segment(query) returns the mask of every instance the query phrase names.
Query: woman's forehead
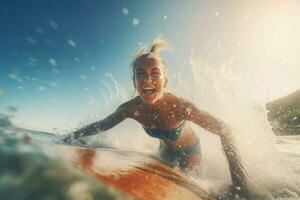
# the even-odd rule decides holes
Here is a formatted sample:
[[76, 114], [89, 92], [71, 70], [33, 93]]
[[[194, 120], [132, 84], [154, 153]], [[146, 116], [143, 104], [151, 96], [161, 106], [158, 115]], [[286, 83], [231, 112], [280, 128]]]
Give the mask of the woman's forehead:
[[155, 59], [144, 59], [139, 62], [137, 64], [135, 68], [136, 70], [141, 69], [139, 70], [144, 70], [146, 68], [150, 68], [154, 69], [156, 68], [161, 69], [161, 64], [162, 64], [159, 60]]

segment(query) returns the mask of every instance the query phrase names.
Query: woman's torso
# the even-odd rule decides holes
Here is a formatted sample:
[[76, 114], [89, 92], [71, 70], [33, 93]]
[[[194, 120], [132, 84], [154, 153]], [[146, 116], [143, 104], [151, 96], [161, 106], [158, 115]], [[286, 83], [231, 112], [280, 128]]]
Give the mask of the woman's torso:
[[[185, 122], [185, 109], [184, 105], [183, 100], [176, 96], [170, 93], [165, 93], [161, 101], [156, 105], [147, 105], [138, 97], [132, 100], [133, 101], [130, 107], [130, 117], [134, 119], [140, 123], [143, 127], [147, 129], [157, 130], [173, 130], [181, 126], [184, 122], [184, 126], [179, 136], [176, 140], [166, 139], [161, 139], [161, 141], [171, 148], [184, 148], [190, 146], [194, 144], [198, 141], [198, 137], [196, 133], [192, 129], [189, 124]], [[166, 131], [161, 131], [162, 134]]]

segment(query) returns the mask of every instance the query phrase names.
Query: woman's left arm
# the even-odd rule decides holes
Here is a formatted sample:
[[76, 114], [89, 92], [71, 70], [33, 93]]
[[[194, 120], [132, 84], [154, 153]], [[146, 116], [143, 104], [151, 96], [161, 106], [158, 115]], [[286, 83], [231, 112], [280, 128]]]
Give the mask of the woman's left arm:
[[228, 162], [231, 176], [233, 185], [239, 191], [243, 193], [247, 193], [246, 188], [248, 177], [244, 168], [242, 164], [240, 156], [236, 147], [235, 142], [230, 129], [228, 125], [227, 125], [219, 119], [218, 119], [211, 115], [207, 112], [200, 109], [190, 102], [185, 101], [184, 106], [183, 112], [185, 119], [190, 121], [213, 133], [218, 135], [220, 137], [224, 152]]

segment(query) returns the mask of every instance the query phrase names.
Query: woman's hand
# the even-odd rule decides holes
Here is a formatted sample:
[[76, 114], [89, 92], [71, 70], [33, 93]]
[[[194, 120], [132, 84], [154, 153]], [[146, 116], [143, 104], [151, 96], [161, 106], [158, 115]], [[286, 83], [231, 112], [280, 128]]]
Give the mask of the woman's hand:
[[228, 200], [255, 200], [259, 199], [266, 200], [275, 200], [270, 191], [253, 181], [248, 179], [246, 185], [241, 187], [239, 186], [231, 185], [228, 192], [225, 195], [225, 199]]
[[249, 198], [252, 199], [257, 199], [270, 200], [274, 200], [276, 199], [272, 196], [270, 191], [264, 187], [260, 185], [252, 180], [250, 181], [249, 181], [247, 185], [247, 189], [249, 194]]
[[238, 199], [246, 199], [248, 200], [249, 198], [249, 192], [247, 188], [245, 187], [238, 186], [234, 185], [231, 185], [228, 191], [227, 193], [226, 191], [226, 198], [224, 199], [233, 199], [231, 200]]
[[72, 142], [72, 138], [70, 134], [66, 136], [58, 141], [59, 143], [66, 144], [70, 144]]
[[79, 136], [81, 135], [77, 135], [75, 131], [74, 133], [69, 134], [60, 140], [59, 139], [59, 143], [66, 144], [73, 144], [84, 145], [86, 144], [84, 140]]

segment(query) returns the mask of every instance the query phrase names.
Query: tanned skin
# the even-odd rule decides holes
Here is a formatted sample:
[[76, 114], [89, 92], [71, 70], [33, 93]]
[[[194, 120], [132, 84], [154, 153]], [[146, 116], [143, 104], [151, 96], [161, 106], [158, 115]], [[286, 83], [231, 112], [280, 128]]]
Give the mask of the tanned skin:
[[[124, 103], [114, 112], [103, 120], [97, 121], [78, 130], [73, 133], [71, 137], [78, 139], [83, 136], [93, 135], [110, 129], [127, 118], [133, 119], [140, 123], [144, 128], [159, 129], [172, 129], [176, 128], [185, 121], [189, 121], [220, 137], [224, 152], [228, 162], [234, 188], [240, 188], [234, 193], [247, 194], [246, 186], [248, 178], [241, 162], [241, 159], [235, 146], [234, 138], [232, 136], [229, 126], [220, 120], [186, 100], [171, 93], [163, 91], [167, 84], [168, 80], [163, 68], [162, 63], [149, 59], [142, 62], [135, 68], [133, 80], [139, 96], [136, 97]], [[188, 147], [196, 143], [199, 137], [190, 126], [186, 126], [176, 141], [166, 139], [161, 141], [169, 147], [175, 149]], [[192, 169], [199, 165], [201, 158], [201, 154], [191, 154], [186, 157], [187, 168]]]

